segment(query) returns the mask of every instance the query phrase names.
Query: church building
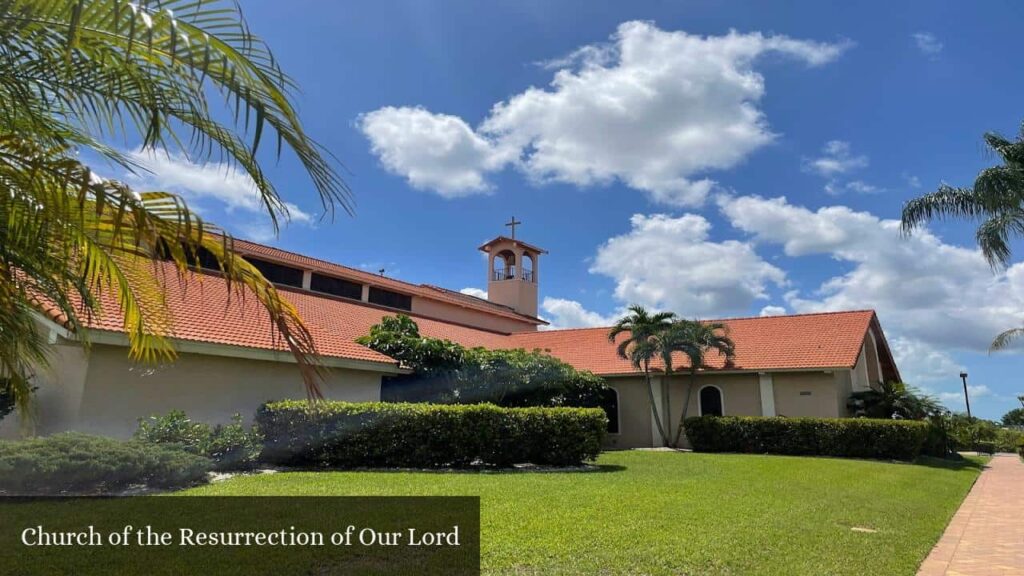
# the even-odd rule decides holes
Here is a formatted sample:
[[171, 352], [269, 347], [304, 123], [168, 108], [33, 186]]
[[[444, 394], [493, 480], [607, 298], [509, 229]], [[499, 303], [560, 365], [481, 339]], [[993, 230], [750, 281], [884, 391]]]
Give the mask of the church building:
[[[407, 314], [415, 320], [424, 336], [445, 338], [468, 347], [540, 349], [578, 368], [602, 376], [614, 391], [609, 400], [609, 448], [660, 446], [643, 377], [629, 362], [618, 357], [605, 327], [551, 330], [538, 315], [541, 260], [547, 251], [516, 238], [514, 230], [509, 237], [498, 236], [478, 248], [487, 255], [487, 299], [482, 299], [438, 286], [411, 283], [255, 243], [235, 240], [235, 249], [263, 273], [298, 310], [315, 339], [327, 373], [321, 389], [328, 400], [379, 401], [382, 377], [409, 372], [394, 359], [355, 343], [386, 315]], [[169, 282], [167, 302], [178, 360], [166, 365], [135, 364], [128, 359], [127, 338], [116, 315], [100, 315], [89, 320], [90, 350], [86, 351], [57, 315], [40, 315], [55, 351], [51, 369], [36, 374], [36, 432], [42, 434], [70, 430], [124, 437], [131, 436], [139, 418], [180, 408], [195, 420], [213, 423], [228, 421], [235, 412], [248, 420], [265, 401], [304, 397], [301, 378], [290, 354], [274, 339], [271, 324], [255, 299], [232, 298], [216, 271], [199, 268], [184, 282]], [[689, 414], [844, 417], [849, 394], [882, 382], [901, 379], [875, 312], [868, 310], [723, 320], [736, 346], [736, 357], [730, 366], [712, 354], [692, 394]], [[681, 359], [675, 376], [654, 375], [655, 396], [671, 406], [670, 422], [678, 422], [689, 379]], [[18, 434], [17, 417], [4, 420], [0, 435]], [[665, 405], [655, 406], [665, 420]]]

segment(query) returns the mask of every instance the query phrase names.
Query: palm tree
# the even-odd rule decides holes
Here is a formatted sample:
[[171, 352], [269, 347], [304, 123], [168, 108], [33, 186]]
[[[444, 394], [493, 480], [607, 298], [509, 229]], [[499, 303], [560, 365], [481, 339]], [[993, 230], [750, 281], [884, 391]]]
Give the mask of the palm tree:
[[[1015, 142], [993, 133], [985, 133], [984, 139], [988, 147], [1000, 157], [1002, 164], [982, 170], [970, 188], [961, 188], [943, 185], [936, 191], [909, 201], [904, 205], [901, 218], [902, 231], [909, 235], [916, 228], [931, 220], [953, 217], [980, 221], [976, 233], [976, 240], [985, 258], [995, 270], [1010, 264], [1011, 251], [1010, 238], [1024, 236], [1024, 126]], [[1017, 338], [1024, 335], [1024, 328], [1014, 328], [999, 334], [991, 344], [992, 351], [1004, 348]]]
[[198, 162], [217, 159], [248, 173], [274, 225], [288, 218], [287, 207], [257, 161], [258, 147], [269, 137], [276, 141], [277, 156], [289, 149], [307, 170], [328, 214], [338, 205], [350, 211], [350, 193], [328, 154], [306, 134], [290, 100], [295, 86], [279, 66], [267, 46], [250, 32], [236, 3], [226, 0], [169, 0], [131, 3], [121, 0], [0, 0], [0, 311], [0, 375], [24, 412], [29, 398], [31, 370], [47, 364], [48, 346], [35, 321], [39, 308], [47, 308], [88, 344], [85, 320], [108, 301], [103, 313], [118, 315], [129, 338], [131, 357], [145, 361], [172, 359], [175, 353], [167, 338], [167, 309], [163, 300], [165, 283], [176, 280], [155, 273], [154, 258], [170, 260], [179, 280], [189, 273], [200, 252], [214, 256], [233, 294], [257, 299], [267, 311], [283, 343], [295, 356], [311, 399], [319, 396], [315, 342], [294, 309], [255, 268], [234, 253], [230, 236], [201, 220], [175, 195], [157, 191], [136, 192], [120, 182], [99, 177], [81, 158], [98, 158], [108, 169], [141, 170], [132, 158], [108, 143], [114, 138], [138, 142], [142, 151], [179, 150]]
[[735, 344], [728, 335], [728, 328], [725, 324], [716, 322], [702, 322], [698, 320], [681, 320], [676, 323], [675, 331], [679, 333], [675, 340], [675, 350], [680, 352], [688, 359], [690, 367], [690, 381], [673, 444], [678, 445], [682, 432], [699, 370], [705, 367], [705, 360], [708, 353], [713, 351], [725, 357], [726, 365], [731, 365], [735, 356]]
[[847, 401], [847, 406], [854, 416], [887, 419], [895, 418], [919, 420], [942, 413], [945, 409], [939, 401], [915, 388], [900, 382], [883, 382], [876, 387], [866, 391], [854, 392]]
[[669, 445], [669, 435], [660, 418], [650, 376], [650, 362], [659, 355], [658, 337], [670, 326], [675, 316], [672, 312], [649, 313], [643, 306], [633, 305], [629, 307], [630, 314], [622, 318], [612, 326], [608, 334], [609, 341], [615, 343], [620, 335], [628, 332], [629, 337], [618, 343], [617, 352], [619, 357], [630, 360], [634, 367], [643, 371], [653, 417], [657, 428], [665, 444]]

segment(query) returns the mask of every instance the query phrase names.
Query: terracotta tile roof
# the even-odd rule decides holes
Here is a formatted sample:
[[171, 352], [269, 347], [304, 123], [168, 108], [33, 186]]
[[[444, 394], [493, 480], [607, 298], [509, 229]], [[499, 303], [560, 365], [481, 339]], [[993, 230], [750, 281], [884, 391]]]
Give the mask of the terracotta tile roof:
[[[738, 350], [733, 370], [825, 369], [855, 366], [869, 327], [874, 327], [882, 357], [883, 369], [899, 378], [874, 311], [857, 311], [723, 320]], [[158, 263], [167, 275], [167, 301], [170, 325], [169, 335], [182, 340], [260, 349], [285, 350], [284, 344], [276, 341], [270, 322], [255, 298], [230, 295], [223, 279], [213, 274], [193, 273], [183, 282], [176, 281], [170, 264]], [[608, 328], [567, 329], [509, 334], [488, 331], [410, 314], [424, 336], [448, 339], [468, 347], [541, 349], [576, 367], [602, 375], [618, 375], [636, 373], [630, 363], [617, 357], [614, 345], [607, 340]], [[281, 290], [282, 295], [297, 308], [313, 335], [321, 354], [327, 357], [396, 365], [393, 359], [355, 343], [355, 339], [368, 333], [371, 326], [396, 312], [369, 304], [297, 290]], [[111, 313], [118, 309], [111, 291], [103, 293], [104, 314], [88, 319], [89, 329], [123, 332], [118, 315]], [[712, 354], [708, 359], [711, 369], [725, 368], [722, 358]], [[686, 368], [685, 359], [676, 360], [677, 369]], [[43, 305], [56, 321], [63, 320]]]
[[[157, 262], [158, 274], [166, 274], [167, 335], [180, 340], [271, 350], [286, 350], [286, 345], [274, 339], [274, 331], [267, 315], [256, 299], [229, 292], [226, 282], [219, 275], [191, 272], [183, 282], [177, 281], [172, 264]], [[320, 353], [327, 357], [391, 364], [397, 364], [393, 359], [356, 343], [355, 339], [368, 333], [371, 326], [380, 322], [382, 317], [397, 313], [374, 305], [302, 291], [279, 288], [279, 293], [296, 307], [315, 340]], [[478, 346], [498, 347], [507, 338], [505, 334], [490, 332], [410, 314], [418, 324], [424, 336], [449, 339], [469, 347]], [[88, 329], [124, 333], [114, 292], [108, 289], [101, 294], [102, 314], [83, 319]], [[66, 323], [57, 310], [45, 302], [40, 302], [41, 310], [62, 325]]]
[[237, 252], [322, 273], [415, 296], [419, 296], [481, 311], [537, 325], [548, 323], [541, 319], [518, 313], [508, 307], [492, 303], [482, 299], [469, 297], [460, 293], [427, 285], [418, 285], [384, 276], [264, 245], [242, 240], [234, 239], [234, 247]]
[[[876, 319], [873, 310], [718, 320], [726, 325], [736, 347], [736, 357], [731, 370], [763, 370], [853, 367], [857, 362], [868, 329]], [[608, 328], [588, 328], [584, 329], [556, 330], [509, 335], [508, 340], [511, 348], [541, 349], [580, 369], [586, 369], [601, 375], [631, 374], [636, 372], [629, 362], [618, 357], [615, 352], [615, 345], [607, 341]], [[716, 354], [710, 354], [706, 361], [711, 369], [724, 369], [724, 359]], [[675, 360], [675, 369], [687, 368], [689, 363], [681, 356]], [[879, 327], [875, 333], [882, 334]], [[654, 365], [660, 369], [660, 362]]]

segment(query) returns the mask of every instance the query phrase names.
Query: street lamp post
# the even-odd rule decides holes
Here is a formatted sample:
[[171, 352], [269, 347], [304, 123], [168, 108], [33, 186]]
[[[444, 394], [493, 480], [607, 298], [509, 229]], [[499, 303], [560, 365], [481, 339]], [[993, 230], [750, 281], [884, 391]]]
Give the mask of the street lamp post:
[[961, 372], [960, 374], [963, 384], [964, 393], [967, 412], [968, 418], [971, 418], [971, 411], [968, 392], [967, 380], [968, 372]]

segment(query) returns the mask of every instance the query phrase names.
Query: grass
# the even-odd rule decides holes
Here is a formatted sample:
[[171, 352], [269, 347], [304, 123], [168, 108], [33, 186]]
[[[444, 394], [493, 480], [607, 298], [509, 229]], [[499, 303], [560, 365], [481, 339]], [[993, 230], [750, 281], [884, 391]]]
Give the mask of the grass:
[[[331, 472], [300, 472], [240, 477], [184, 492], [191, 495], [480, 495], [482, 508], [482, 567], [488, 574], [681, 574], [858, 575], [862, 574], [913, 575], [979, 474], [981, 459], [969, 459], [959, 463], [929, 460], [914, 465], [840, 459], [657, 452], [618, 452], [601, 455], [600, 471], [568, 473]], [[866, 528], [874, 532], [852, 531], [853, 527]]]

